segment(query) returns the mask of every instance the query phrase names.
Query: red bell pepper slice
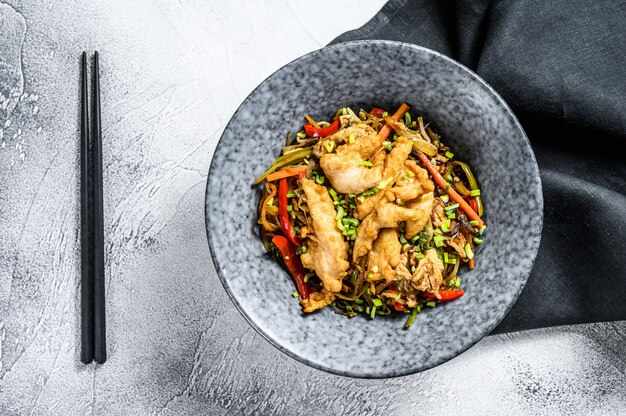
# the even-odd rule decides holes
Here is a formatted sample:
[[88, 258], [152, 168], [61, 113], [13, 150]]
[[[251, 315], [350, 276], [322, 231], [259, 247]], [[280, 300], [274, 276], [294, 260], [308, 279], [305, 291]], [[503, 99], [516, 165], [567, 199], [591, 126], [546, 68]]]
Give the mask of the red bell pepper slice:
[[[460, 288], [461, 289], [448, 289], [440, 290], [439, 293], [440, 297], [439, 301], [450, 301], [458, 298], [464, 295], [464, 289]], [[425, 292], [424, 291], [424, 295], [429, 299], [436, 299], [436, 297], [433, 293]]]
[[297, 288], [298, 293], [302, 299], [308, 299], [310, 291], [310, 286], [304, 280], [305, 272], [303, 267], [292, 246], [286, 238], [280, 235], [276, 235], [272, 238], [272, 242], [277, 246], [280, 251], [285, 264], [292, 276]]
[[331, 135], [337, 132], [339, 128], [339, 119], [335, 119], [328, 127], [322, 128], [315, 128], [312, 124], [308, 123], [304, 124], [304, 128], [307, 135], [313, 137], [326, 137]]
[[[407, 307], [404, 305], [394, 300], [392, 303], [395, 310], [398, 311], [403, 311], [407, 310]], [[395, 284], [391, 283], [389, 287], [390, 289], [394, 291], [398, 291], [397, 286], [396, 288]]]
[[378, 118], [382, 118], [385, 111], [385, 110], [376, 107], [372, 107], [370, 114]]
[[477, 201], [476, 203], [476, 198], [472, 197], [470, 197], [469, 199], [468, 197], [469, 204], [473, 211], [477, 213], [478, 212]]
[[286, 178], [282, 178], [279, 183], [278, 198], [279, 220], [280, 225], [283, 232], [289, 241], [297, 247], [300, 247], [301, 245], [295, 233], [287, 208], [287, 197], [288, 187]]

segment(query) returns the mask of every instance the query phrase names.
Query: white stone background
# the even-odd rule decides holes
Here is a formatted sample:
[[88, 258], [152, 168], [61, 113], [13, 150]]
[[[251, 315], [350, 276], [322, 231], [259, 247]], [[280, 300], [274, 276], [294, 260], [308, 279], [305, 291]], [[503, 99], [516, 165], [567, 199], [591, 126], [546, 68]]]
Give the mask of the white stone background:
[[[487, 337], [466, 353], [434, 369], [416, 375], [386, 380], [359, 380], [333, 376], [300, 364], [269, 345], [246, 324], [223, 290], [212, 265], [206, 239], [203, 208], [206, 177], [214, 148], [226, 123], [244, 97], [270, 73], [300, 55], [323, 46], [344, 31], [361, 26], [383, 6], [381, 1], [223, 1], [113, 0], [104, 2], [0, 0], [0, 325], [0, 415], [147, 414], [278, 415], [557, 414], [626, 414], [626, 322], [562, 327]], [[79, 363], [79, 186], [79, 53], [98, 49], [101, 55], [104, 150], [105, 215], [109, 360], [102, 366]]]

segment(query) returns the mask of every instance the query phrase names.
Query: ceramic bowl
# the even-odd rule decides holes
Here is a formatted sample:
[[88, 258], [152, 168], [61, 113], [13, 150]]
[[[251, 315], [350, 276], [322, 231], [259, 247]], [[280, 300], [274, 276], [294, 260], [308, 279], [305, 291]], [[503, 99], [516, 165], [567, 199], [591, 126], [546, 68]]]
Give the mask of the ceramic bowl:
[[[286, 65], [267, 78], [246, 98], [225, 128], [212, 160], [206, 191], [206, 227], [214, 264], [226, 291], [245, 318], [265, 339], [290, 356], [319, 369], [346, 376], [373, 378], [398, 376], [418, 372], [440, 364], [460, 354], [492, 331], [516, 301], [529, 276], [540, 241], [543, 207], [540, 177], [534, 155], [524, 132], [515, 116], [500, 96], [478, 76], [460, 64], [434, 51], [414, 45], [388, 41], [356, 41], [327, 47], [304, 56]], [[287, 132], [300, 131], [306, 113], [318, 119], [329, 119], [338, 108], [348, 105], [356, 110], [373, 106], [395, 109], [403, 102], [409, 103], [412, 114], [420, 114], [432, 122], [459, 159], [471, 163], [479, 182], [485, 206], [484, 220], [488, 225], [483, 244], [477, 253], [475, 271], [463, 270], [461, 277], [466, 294], [460, 299], [422, 311], [409, 330], [402, 329], [407, 315], [381, 317], [371, 320], [361, 316], [350, 319], [336, 313], [329, 307], [312, 314], [303, 314], [297, 300], [291, 296], [295, 286], [287, 272], [265, 254], [256, 224], [260, 187], [253, 182], [278, 156]]]

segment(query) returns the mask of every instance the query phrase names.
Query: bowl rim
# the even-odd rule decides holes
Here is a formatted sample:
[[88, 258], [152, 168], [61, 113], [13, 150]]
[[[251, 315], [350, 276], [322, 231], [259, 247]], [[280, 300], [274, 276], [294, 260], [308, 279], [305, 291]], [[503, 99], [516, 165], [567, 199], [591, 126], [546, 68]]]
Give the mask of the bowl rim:
[[[212, 262], [219, 278], [230, 299], [248, 324], [269, 343], [283, 353], [292, 358], [315, 369], [340, 376], [364, 379], [380, 379], [402, 377], [422, 372], [438, 366], [460, 355], [489, 335], [508, 314], [516, 302], [527, 283], [535, 263], [542, 236], [544, 212], [543, 188], [540, 174], [535, 154], [524, 129], [512, 110], [501, 96], [483, 79], [473, 71], [457, 61], [437, 51], [415, 44], [398, 41], [379, 39], [368, 39], [343, 42], [325, 46], [302, 55], [281, 66], [261, 81], [245, 98], [230, 117], [229, 121], [223, 129], [211, 158], [209, 170], [206, 181], [204, 210], [205, 222], [205, 228]], [[502, 316], [489, 327], [478, 337], [465, 343], [460, 349], [452, 350], [433, 363], [420, 368], [412, 367], [391, 372], [381, 371], [376, 373], [347, 370], [338, 370], [326, 365], [315, 362], [283, 346], [276, 340], [264, 331], [246, 312], [237, 298], [232, 292], [227, 279], [223, 275], [222, 270], [214, 255], [214, 246], [212, 240], [215, 236], [211, 231], [211, 223], [208, 210], [209, 200], [209, 180], [215, 169], [214, 159], [223, 144], [224, 135], [239, 114], [264, 83], [287, 67], [313, 55], [329, 50], [343, 48], [352, 45], [382, 45], [393, 48], [410, 48], [439, 58], [454, 66], [458, 67], [474, 79], [491, 94], [510, 117], [514, 125], [521, 133], [523, 139], [530, 152], [530, 162], [538, 180], [536, 190], [537, 210], [539, 211], [538, 238], [532, 247], [527, 251], [530, 255], [531, 260], [523, 284], [519, 285], [511, 301], [506, 307]]]

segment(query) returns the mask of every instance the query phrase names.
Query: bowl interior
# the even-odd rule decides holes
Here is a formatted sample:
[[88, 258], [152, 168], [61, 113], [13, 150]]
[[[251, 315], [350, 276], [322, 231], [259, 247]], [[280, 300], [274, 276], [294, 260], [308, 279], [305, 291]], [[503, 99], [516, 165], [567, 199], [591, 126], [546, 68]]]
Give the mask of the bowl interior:
[[[539, 174], [535, 159], [523, 130], [505, 103], [487, 84], [466, 68], [442, 55], [419, 46], [387, 41], [358, 41], [328, 47], [305, 56], [283, 67], [262, 83], [242, 104], [223, 133], [213, 159], [207, 186], [206, 206], [207, 228], [212, 255], [219, 275], [227, 291], [246, 319], [267, 339], [284, 352], [312, 366], [338, 374], [360, 377], [390, 377], [417, 372], [446, 361], [468, 348], [491, 331], [509, 310], [526, 282], [539, 245], [543, 206]], [[339, 107], [349, 105], [355, 110], [377, 106], [394, 111], [404, 101], [410, 105], [412, 114], [420, 114], [432, 122], [459, 159], [469, 162], [475, 170], [485, 204], [485, 220], [488, 225], [484, 243], [478, 250], [475, 270], [461, 272], [465, 296], [453, 302], [423, 311], [409, 330], [403, 330], [405, 316], [347, 319], [328, 308], [305, 316], [292, 296], [294, 286], [288, 274], [265, 254], [259, 238], [256, 209], [260, 191], [252, 182], [277, 158], [288, 131], [295, 132], [302, 128], [303, 116], [307, 113], [318, 119], [329, 119]]]

